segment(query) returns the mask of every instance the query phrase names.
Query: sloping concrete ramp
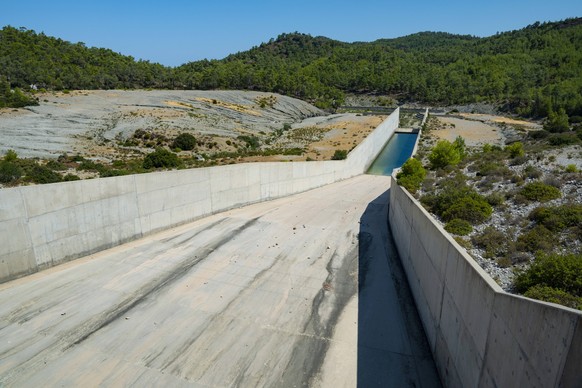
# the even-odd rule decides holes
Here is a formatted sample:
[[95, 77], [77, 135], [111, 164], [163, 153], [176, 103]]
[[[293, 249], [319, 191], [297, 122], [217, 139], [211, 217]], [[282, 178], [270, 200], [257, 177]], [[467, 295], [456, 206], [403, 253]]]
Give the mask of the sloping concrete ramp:
[[74, 386], [303, 387], [439, 386], [437, 374], [386, 227], [389, 177], [361, 176], [307, 192], [222, 213], [81, 259], [0, 286], [0, 386]]

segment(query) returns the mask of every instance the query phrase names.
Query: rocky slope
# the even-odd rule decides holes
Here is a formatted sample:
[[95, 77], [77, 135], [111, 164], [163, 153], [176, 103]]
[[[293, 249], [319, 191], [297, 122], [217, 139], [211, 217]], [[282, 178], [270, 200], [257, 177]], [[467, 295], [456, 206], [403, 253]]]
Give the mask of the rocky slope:
[[23, 109], [0, 109], [0, 155], [13, 148], [20, 157], [52, 158], [67, 152], [87, 155], [113, 141], [121, 141], [131, 137], [136, 130], [154, 131], [169, 136], [182, 132], [191, 132], [196, 135], [202, 135], [235, 137], [242, 134], [268, 133], [309, 117], [326, 115], [322, 111], [304, 101], [276, 94], [244, 91], [186, 91], [136, 90], [132, 91], [116, 90], [102, 91], [76, 91], [68, 93], [53, 93], [40, 95], [40, 105]]

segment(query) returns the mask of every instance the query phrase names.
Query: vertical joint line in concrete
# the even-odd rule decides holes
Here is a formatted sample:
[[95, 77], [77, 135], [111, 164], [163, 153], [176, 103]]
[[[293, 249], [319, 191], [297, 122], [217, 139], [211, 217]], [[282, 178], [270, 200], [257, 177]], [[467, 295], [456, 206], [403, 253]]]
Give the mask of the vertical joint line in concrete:
[[489, 339], [494, 312], [495, 303], [497, 298], [498, 292], [494, 290], [494, 294], [491, 307], [491, 312], [489, 316], [489, 321], [487, 327], [487, 332], [485, 340], [485, 347], [481, 364], [479, 367], [479, 377], [478, 381], [481, 382], [483, 381], [483, 377], [490, 343]]
[[136, 208], [138, 217], [139, 231], [139, 237], [144, 237], [142, 220], [143, 215], [141, 213], [139, 202], [138, 191], [137, 186], [136, 175], [133, 175], [132, 178], [134, 186], [134, 191]]
[[30, 229], [30, 221], [29, 223], [30, 218], [28, 206], [23, 194], [21, 187], [15, 189], [17, 189], [21, 199], [23, 206], [25, 215], [24, 220], [25, 228], [31, 247], [36, 267], [35, 272], [38, 270], [38, 261], [37, 246], [32, 240], [32, 235]]

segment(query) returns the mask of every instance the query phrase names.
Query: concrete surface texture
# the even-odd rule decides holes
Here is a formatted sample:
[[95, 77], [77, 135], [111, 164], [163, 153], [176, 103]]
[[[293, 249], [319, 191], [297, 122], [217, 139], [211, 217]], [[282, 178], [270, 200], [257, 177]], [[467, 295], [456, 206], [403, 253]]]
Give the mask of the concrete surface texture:
[[556, 305], [505, 293], [481, 268], [434, 220], [411, 195], [393, 181], [390, 193], [390, 227], [438, 369], [444, 385], [452, 387], [582, 387], [582, 312]]
[[278, 162], [243, 164], [69, 182], [46, 185], [21, 187], [0, 190], [0, 282], [35, 272], [69, 260], [77, 258], [227, 209], [297, 193], [362, 174], [368, 167], [398, 126], [398, 109], [390, 116], [350, 153], [346, 160], [285, 163]]
[[26, 277], [0, 285], [0, 386], [51, 386], [294, 387], [390, 387], [439, 387], [438, 378], [403, 276], [397, 265], [387, 228], [389, 177], [360, 176], [307, 192], [214, 215]]

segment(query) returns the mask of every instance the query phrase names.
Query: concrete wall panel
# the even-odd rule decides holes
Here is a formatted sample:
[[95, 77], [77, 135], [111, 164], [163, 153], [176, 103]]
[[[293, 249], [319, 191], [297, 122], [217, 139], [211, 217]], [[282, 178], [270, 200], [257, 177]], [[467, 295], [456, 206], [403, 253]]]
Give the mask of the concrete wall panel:
[[495, 301], [495, 315], [491, 323], [489, 336], [491, 341], [495, 341], [504, 345], [497, 348], [488, 348], [486, 362], [486, 369], [494, 369], [501, 359], [506, 358], [505, 354], [509, 348], [519, 349], [519, 353], [525, 360], [524, 370], [529, 373], [530, 386], [556, 386], [561, 377], [563, 366], [571, 346], [564, 346], [565, 342], [569, 345], [573, 338], [579, 316], [577, 311], [559, 307], [555, 305], [532, 301], [526, 298], [510, 295], [498, 294]]
[[458, 370], [454, 362], [454, 357], [449, 353], [449, 349], [447, 343], [447, 339], [443, 337], [442, 333], [439, 330], [436, 334], [435, 349], [433, 352], [435, 363], [440, 375], [443, 387], [454, 388], [465, 388], [461, 379], [458, 373]]
[[37, 268], [34, 253], [25, 219], [20, 218], [10, 219], [0, 223], [0, 242], [2, 249], [0, 253], [0, 276], [5, 277], [19, 276], [37, 271]]
[[582, 387], [582, 380], [580, 376], [580, 360], [582, 360], [582, 317], [579, 317], [570, 347], [570, 349], [567, 357], [559, 386], [564, 388], [567, 387]]
[[433, 223], [426, 215], [423, 209], [414, 206], [410, 203], [409, 211], [411, 212], [412, 229], [415, 231], [418, 238], [416, 241], [412, 241], [411, 244], [421, 244], [427, 252], [431, 252], [427, 258], [437, 272], [440, 279], [444, 278], [446, 268], [449, 243], [446, 239], [442, 238], [441, 230], [439, 226]]
[[451, 296], [451, 300], [454, 300], [457, 309], [464, 325], [471, 334], [471, 338], [476, 347], [476, 352], [482, 355], [485, 353], [487, 334], [490, 318], [493, 307], [495, 292], [474, 269], [469, 260], [473, 261], [473, 259], [465, 257], [462, 253], [458, 251], [451, 245], [448, 256], [448, 263], [445, 282], [446, 286], [446, 294]]
[[[390, 191], [390, 225], [411, 289], [443, 382], [446, 386], [459, 387], [508, 387], [519, 386], [538, 387], [579, 386], [582, 381], [582, 370], [580, 366], [582, 335], [579, 328], [582, 317], [582, 312], [505, 293], [411, 196], [393, 180]], [[440, 286], [443, 291], [442, 297], [435, 296]], [[404, 238], [406, 230], [410, 230], [410, 239]], [[440, 315], [434, 315], [440, 308]]]
[[411, 243], [410, 246], [410, 254], [408, 258], [410, 261], [410, 269], [416, 274], [411, 278], [415, 278], [418, 283], [418, 291], [423, 301], [422, 307], [419, 307], [419, 313], [423, 316], [428, 318], [425, 328], [427, 335], [430, 344], [434, 345], [436, 340], [436, 333], [433, 332], [438, 329], [441, 311], [443, 291], [443, 284], [434, 275], [436, 270], [428, 259], [429, 256], [422, 245], [415, 243], [416, 237], [416, 231], [412, 230], [410, 234]]
[[[2, 195], [2, 199], [0, 202], [0, 220], [11, 220], [26, 217], [26, 211], [24, 202], [20, 190], [5, 190]], [[0, 239], [6, 235], [0, 234]]]

